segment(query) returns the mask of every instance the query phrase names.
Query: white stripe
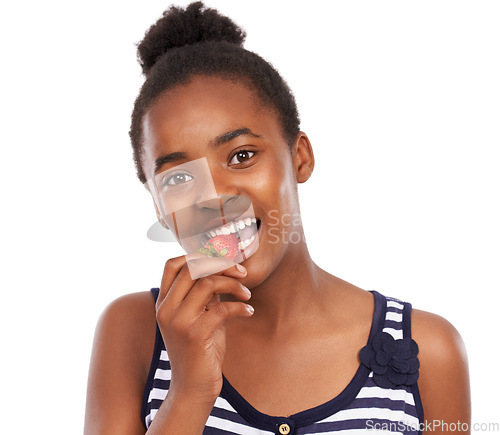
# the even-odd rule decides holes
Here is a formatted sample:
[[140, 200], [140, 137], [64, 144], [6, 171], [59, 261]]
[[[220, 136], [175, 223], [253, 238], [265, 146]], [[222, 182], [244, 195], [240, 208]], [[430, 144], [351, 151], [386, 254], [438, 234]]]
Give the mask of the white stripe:
[[387, 307], [391, 307], [401, 309], [401, 310], [405, 307], [399, 302], [394, 301], [390, 300], [387, 300]]
[[390, 320], [398, 322], [402, 322], [403, 318], [403, 314], [401, 313], [397, 313], [388, 311], [386, 314], [386, 320]]
[[146, 424], [148, 429], [155, 416], [158, 411], [157, 409], [152, 409], [150, 413], [146, 418]]
[[155, 399], [158, 400], [164, 400], [167, 394], [168, 390], [162, 389], [155, 388], [151, 389], [148, 400], [148, 403]]
[[397, 330], [393, 328], [385, 327], [384, 329], [383, 327], [383, 332], [386, 332], [390, 334], [395, 339], [402, 339], [403, 337], [403, 331], [401, 330]]
[[356, 398], [387, 398], [393, 400], [404, 400], [407, 404], [411, 405], [415, 405], [413, 394], [401, 389], [386, 389], [376, 386], [370, 387], [364, 386], [359, 392]]
[[162, 350], [160, 354], [160, 360], [167, 361], [169, 361], [168, 355], [166, 351], [164, 350]]
[[253, 435], [274, 435], [274, 432], [266, 431], [253, 428], [253, 427], [234, 422], [210, 415], [207, 421], [206, 426], [220, 429], [228, 431], [232, 431], [238, 434]]
[[416, 426], [420, 423], [417, 418], [409, 415], [401, 410], [391, 410], [384, 408], [379, 408], [372, 407], [368, 408], [363, 408], [342, 410], [317, 423], [330, 422], [335, 422], [356, 419], [365, 419], [370, 420], [379, 418], [382, 419], [391, 420], [395, 422], [403, 422], [407, 425]]
[[218, 408], [237, 413], [236, 412], [236, 410], [231, 406], [227, 400], [219, 396], [216, 400], [214, 406], [214, 408]]
[[167, 369], [166, 370], [157, 368], [159, 369], [156, 369], [154, 379], [167, 380], [171, 380], [171, 370]]

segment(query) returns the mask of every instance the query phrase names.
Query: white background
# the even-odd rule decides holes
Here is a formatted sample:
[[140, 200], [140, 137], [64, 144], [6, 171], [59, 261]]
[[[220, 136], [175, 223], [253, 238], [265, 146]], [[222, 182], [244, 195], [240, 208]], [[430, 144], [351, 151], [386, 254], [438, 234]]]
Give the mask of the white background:
[[[500, 3], [493, 1], [393, 1], [363, 2], [223, 1], [213, 0], [209, 3], [234, 19], [248, 31], [247, 48], [270, 60], [288, 81], [298, 100], [303, 126], [314, 147], [317, 163], [314, 175], [300, 190], [304, 225], [313, 259], [327, 271], [359, 286], [412, 302], [414, 307], [438, 313], [454, 323], [468, 347], [472, 385], [474, 422], [498, 421], [498, 322], [500, 246], [499, 176], [500, 114]], [[117, 296], [158, 286], [165, 259], [182, 253], [176, 245], [151, 242], [145, 233], [155, 219], [152, 201], [135, 176], [128, 134], [131, 106], [142, 82], [134, 46], [169, 3], [157, 1], [92, 1], [82, 2], [4, 2], [0, 12], [1, 74], [1, 274], [1, 433], [82, 433], [87, 373], [95, 322], [106, 305]]]

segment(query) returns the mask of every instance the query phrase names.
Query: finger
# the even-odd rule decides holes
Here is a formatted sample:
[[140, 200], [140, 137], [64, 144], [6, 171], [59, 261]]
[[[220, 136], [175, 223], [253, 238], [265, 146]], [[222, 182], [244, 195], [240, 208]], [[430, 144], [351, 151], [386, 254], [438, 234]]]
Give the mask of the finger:
[[241, 278], [247, 275], [247, 270], [243, 265], [239, 264], [236, 264], [224, 270], [220, 273], [221, 275], [228, 276], [236, 278]]
[[234, 261], [228, 258], [222, 257], [213, 257], [205, 256], [202, 258], [189, 259], [187, 263], [191, 274], [192, 279], [196, 279], [201, 278], [208, 275], [219, 274], [230, 267], [235, 265]]
[[[158, 297], [157, 308], [164, 302], [168, 302], [170, 309], [176, 309], [186, 297], [197, 281], [192, 278], [190, 266], [194, 263], [199, 264], [210, 262], [212, 258], [206, 257], [202, 254], [197, 254], [203, 257], [192, 257], [180, 267], [180, 270], [175, 268], [180, 266], [181, 262], [172, 266], [172, 275], [176, 273], [175, 278], [171, 281], [171, 275], [169, 274], [162, 283], [162, 288], [164, 296], [162, 301]], [[239, 265], [232, 265], [230, 268], [220, 271], [212, 276], [219, 276], [224, 273], [233, 278], [243, 278], [246, 274], [246, 269]], [[199, 268], [200, 271], [205, 266], [201, 265]], [[168, 285], [168, 288], [164, 288]]]
[[157, 300], [157, 306], [162, 303], [174, 281], [181, 270], [185, 265], [187, 261], [204, 255], [200, 253], [192, 253], [194, 254], [183, 255], [178, 257], [174, 257], [167, 260], [165, 264], [162, 278], [160, 286], [160, 291]]
[[250, 290], [233, 278], [224, 276], [217, 276], [213, 275], [199, 279], [186, 296], [181, 307], [182, 311], [181, 316], [186, 316], [186, 318], [195, 318], [205, 313], [206, 307], [215, 305], [212, 297], [222, 295], [232, 295], [236, 298], [245, 301], [250, 299], [251, 295]]
[[223, 323], [229, 319], [236, 317], [248, 317], [252, 316], [254, 311], [251, 305], [241, 302], [221, 302], [208, 311], [200, 318], [204, 331], [211, 336], [217, 330], [221, 327]]

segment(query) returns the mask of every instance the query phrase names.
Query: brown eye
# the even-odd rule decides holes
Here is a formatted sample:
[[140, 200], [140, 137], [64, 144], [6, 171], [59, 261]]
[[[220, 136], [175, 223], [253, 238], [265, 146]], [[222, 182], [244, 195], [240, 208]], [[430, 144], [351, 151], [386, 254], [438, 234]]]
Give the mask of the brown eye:
[[250, 159], [255, 153], [251, 151], [245, 150], [240, 150], [233, 156], [230, 162], [231, 164], [235, 165], [239, 164], [244, 163]]

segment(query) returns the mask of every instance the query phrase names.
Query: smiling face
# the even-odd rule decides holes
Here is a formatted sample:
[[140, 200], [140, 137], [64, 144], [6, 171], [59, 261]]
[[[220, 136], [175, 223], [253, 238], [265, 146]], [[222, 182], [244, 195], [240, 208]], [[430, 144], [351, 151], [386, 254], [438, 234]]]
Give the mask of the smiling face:
[[[177, 213], [177, 219], [196, 223], [193, 227], [200, 228], [204, 239], [240, 229], [251, 237], [258, 227], [258, 247], [248, 251], [243, 263], [248, 270], [248, 276], [254, 286], [263, 281], [289, 252], [298, 249], [304, 240], [291, 240], [290, 234], [302, 234], [296, 184], [308, 178], [302, 166], [305, 136], [301, 134], [292, 154], [288, 144], [283, 137], [282, 128], [275, 113], [260, 102], [253, 90], [243, 84], [213, 77], [195, 76], [189, 83], [166, 91], [146, 113], [143, 120], [143, 147], [142, 166], [148, 178], [176, 167], [188, 166], [198, 159], [203, 159], [208, 166], [214, 190], [221, 199], [204, 201], [204, 196], [199, 193], [199, 201]], [[176, 171], [161, 181], [172, 189], [187, 189], [192, 179], [188, 172]], [[221, 206], [227, 218], [226, 222], [220, 222]], [[167, 218], [167, 225], [172, 229], [175, 223]], [[203, 182], [205, 189], [211, 190], [211, 186]], [[246, 220], [249, 228], [242, 230]]]

